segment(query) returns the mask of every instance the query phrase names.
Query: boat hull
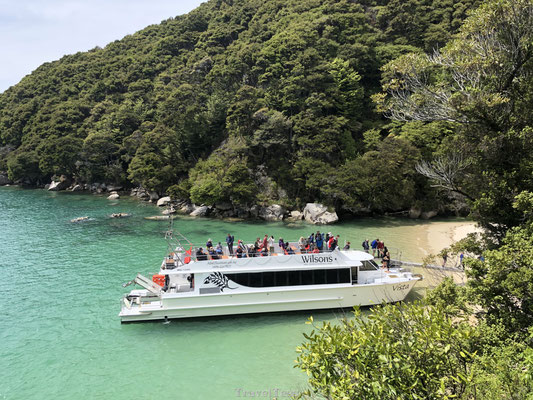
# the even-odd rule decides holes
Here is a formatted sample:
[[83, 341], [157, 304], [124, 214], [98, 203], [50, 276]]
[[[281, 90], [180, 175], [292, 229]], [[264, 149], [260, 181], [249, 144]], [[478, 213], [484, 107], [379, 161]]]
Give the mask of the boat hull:
[[413, 279], [400, 282], [360, 285], [329, 285], [325, 287], [301, 288], [274, 288], [270, 290], [247, 292], [234, 292], [228, 291], [223, 293], [185, 296], [181, 294], [173, 295], [162, 295], [161, 300], [146, 304], [127, 306], [123, 305], [119, 315], [122, 322], [133, 322], [202, 317], [292, 311], [343, 308], [372, 305], [402, 301], [409, 293], [416, 283], [418, 279]]

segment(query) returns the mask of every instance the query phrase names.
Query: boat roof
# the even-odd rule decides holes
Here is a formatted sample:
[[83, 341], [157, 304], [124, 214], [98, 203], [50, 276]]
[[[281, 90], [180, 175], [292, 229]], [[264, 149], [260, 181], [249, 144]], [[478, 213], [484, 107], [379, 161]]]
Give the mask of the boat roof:
[[161, 273], [168, 274], [197, 273], [208, 273], [217, 272], [232, 273], [255, 272], [283, 271], [296, 270], [323, 269], [330, 269], [345, 268], [362, 265], [362, 261], [368, 261], [374, 259], [371, 255], [365, 252], [348, 250], [336, 250], [331, 252], [287, 255], [274, 255], [263, 257], [249, 257], [245, 258], [227, 257], [215, 260], [196, 261], [192, 261], [188, 264], [182, 265], [174, 269], [162, 270]]

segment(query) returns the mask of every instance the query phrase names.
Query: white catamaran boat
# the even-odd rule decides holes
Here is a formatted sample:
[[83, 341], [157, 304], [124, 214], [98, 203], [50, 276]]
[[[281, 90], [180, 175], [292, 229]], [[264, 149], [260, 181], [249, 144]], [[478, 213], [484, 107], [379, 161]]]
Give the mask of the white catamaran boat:
[[302, 310], [342, 308], [402, 301], [421, 277], [399, 268], [392, 268], [388, 272], [377, 265], [370, 254], [361, 251], [335, 250], [331, 252], [309, 253], [297, 250], [297, 246], [291, 244], [292, 251], [288, 254], [276, 245], [274, 251], [267, 256], [245, 257], [239, 258], [235, 255], [230, 255], [227, 248], [218, 258], [207, 256], [196, 256], [196, 248], [189, 242], [186, 246], [181, 239], [175, 249], [165, 259], [158, 274], [149, 279], [139, 274], [124, 286], [135, 283], [144, 288], [139, 290], [132, 290], [123, 298], [120, 316], [122, 322], [161, 320], [169, 319]]

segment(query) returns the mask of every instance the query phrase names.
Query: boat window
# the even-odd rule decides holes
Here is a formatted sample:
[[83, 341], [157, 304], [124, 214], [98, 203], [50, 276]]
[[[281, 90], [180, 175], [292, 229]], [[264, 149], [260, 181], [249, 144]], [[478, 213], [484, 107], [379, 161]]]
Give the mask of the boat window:
[[[256, 287], [262, 287], [263, 285], [263, 274], [261, 273], [248, 273], [249, 277], [248, 284], [243, 286]], [[235, 275], [241, 275], [239, 274], [232, 274]], [[236, 281], [233, 279], [232, 279], [232, 280]], [[228, 277], [229, 279], [229, 274]]]
[[327, 283], [338, 283], [338, 270], [336, 269], [328, 269], [326, 272], [326, 279]]
[[373, 260], [368, 260], [366, 261], [362, 261], [362, 266], [359, 267], [359, 270], [362, 271], [374, 271], [380, 268], [378, 266]]
[[351, 283], [351, 271], [348, 267], [341, 269], [325, 269], [311, 270], [289, 271], [264, 272], [254, 273], [244, 273], [226, 274], [228, 279], [242, 286], [253, 287], [270, 287], [330, 284], [347, 283]]
[[309, 270], [304, 270], [306, 271], [301, 271], [302, 277], [302, 285], [310, 285], [314, 284], [313, 276], [313, 272], [315, 271]]
[[270, 287], [275, 286], [274, 281], [274, 272], [263, 272], [263, 287]]
[[292, 286], [301, 285], [301, 271], [290, 271], [288, 272], [289, 278], [289, 286]]
[[287, 286], [288, 284], [288, 271], [277, 271], [279, 272], [275, 272], [275, 286]]
[[315, 284], [326, 284], [326, 270], [314, 270], [313, 272], [314, 276], [314, 280]]
[[350, 269], [339, 269], [339, 283], [347, 283], [351, 282], [351, 276]]

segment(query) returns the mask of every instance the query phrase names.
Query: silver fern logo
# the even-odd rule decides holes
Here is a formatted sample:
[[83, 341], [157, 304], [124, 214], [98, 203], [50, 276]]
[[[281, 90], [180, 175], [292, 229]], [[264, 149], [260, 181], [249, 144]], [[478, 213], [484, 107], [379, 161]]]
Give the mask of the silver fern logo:
[[222, 293], [225, 288], [232, 289], [236, 289], [229, 286], [229, 280], [226, 276], [219, 272], [216, 272], [211, 274], [206, 278], [204, 280], [204, 284], [213, 284], [220, 288], [220, 289]]

